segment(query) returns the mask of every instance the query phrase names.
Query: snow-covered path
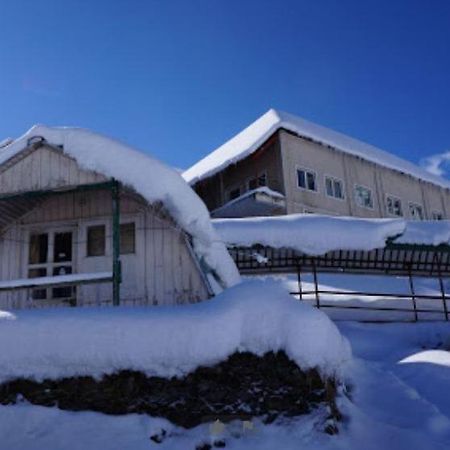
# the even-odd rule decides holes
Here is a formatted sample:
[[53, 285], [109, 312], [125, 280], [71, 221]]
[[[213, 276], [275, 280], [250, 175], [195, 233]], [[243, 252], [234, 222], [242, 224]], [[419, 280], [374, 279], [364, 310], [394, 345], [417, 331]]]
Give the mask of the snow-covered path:
[[343, 400], [341, 408], [349, 414], [349, 420], [347, 432], [353, 449], [357, 442], [366, 449], [450, 449], [450, 353], [442, 350], [424, 350], [432, 348], [447, 346], [450, 335], [450, 326], [444, 323], [426, 324], [361, 324], [348, 322], [339, 325], [340, 330], [351, 341], [354, 357], [350, 373], [353, 384], [350, 395], [352, 401]]
[[[321, 413], [299, 419], [289, 424], [264, 426], [255, 421], [255, 429], [242, 432], [241, 424], [230, 424], [223, 433], [227, 449], [290, 450], [450, 450], [450, 353], [444, 350], [450, 342], [450, 325], [443, 323], [394, 324], [363, 324], [352, 322], [340, 322], [339, 329], [350, 340], [353, 350], [354, 360], [348, 368], [348, 376], [352, 384], [348, 398], [342, 397], [339, 402], [345, 418], [338, 436], [329, 436], [318, 430], [317, 426], [323, 419]], [[94, 449], [113, 450], [140, 449], [193, 450], [199, 444], [211, 441], [211, 429], [206, 425], [187, 431], [174, 427], [164, 420], [135, 415], [113, 417], [94, 413], [76, 413], [22, 404], [17, 406], [0, 407], [0, 450], [57, 450]], [[148, 437], [164, 427], [170, 436], [160, 444], [153, 443]]]

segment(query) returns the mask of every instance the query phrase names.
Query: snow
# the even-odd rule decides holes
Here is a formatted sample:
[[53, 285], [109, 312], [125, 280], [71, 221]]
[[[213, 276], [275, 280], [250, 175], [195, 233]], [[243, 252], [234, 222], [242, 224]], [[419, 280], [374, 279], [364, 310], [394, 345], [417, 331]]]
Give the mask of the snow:
[[323, 374], [340, 378], [345, 364], [352, 358], [347, 342], [340, 335], [336, 327], [324, 313], [292, 300], [280, 281], [247, 281], [227, 290], [212, 300], [192, 305], [151, 308], [97, 308], [26, 310], [0, 314], [0, 380], [22, 377], [41, 379], [80, 375], [98, 376], [120, 370], [131, 369], [162, 377], [181, 376], [200, 366], [218, 363], [237, 351], [247, 351], [260, 355], [270, 351], [284, 350], [302, 369], [317, 368]]
[[264, 143], [273, 133], [282, 128], [329, 146], [364, 159], [446, 188], [450, 188], [450, 182], [430, 173], [424, 169], [385, 151], [368, 144], [287, 113], [271, 109], [238, 134], [184, 172], [183, 177], [191, 184], [211, 176], [228, 166], [243, 159], [252, 153]]
[[412, 221], [408, 222], [407, 227], [404, 234], [395, 240], [396, 243], [415, 244], [431, 245], [436, 246], [442, 244], [450, 244], [450, 221], [447, 220], [443, 221]]
[[11, 289], [20, 287], [21, 288], [50, 285], [53, 284], [89, 282], [101, 280], [112, 280], [112, 272], [97, 272], [95, 273], [81, 273], [64, 275], [21, 279], [0, 281], [0, 289]]
[[228, 246], [243, 246], [250, 247], [257, 244], [277, 248], [291, 248], [310, 255], [321, 255], [334, 250], [364, 250], [368, 251], [385, 247], [387, 239], [391, 238], [396, 243], [403, 243], [421, 245], [429, 245], [450, 244], [450, 221], [406, 221], [402, 219], [368, 219], [338, 216], [329, 216], [313, 214], [293, 214], [278, 216], [240, 218], [232, 219], [214, 219], [213, 224], [219, 235]]
[[291, 248], [312, 255], [320, 255], [335, 250], [370, 250], [384, 247], [388, 238], [402, 234], [406, 225], [405, 221], [396, 219], [362, 219], [358, 218], [325, 216], [309, 214], [295, 214], [282, 216], [229, 219], [213, 219], [213, 224], [221, 238], [229, 245], [236, 246], [251, 246], [257, 244], [279, 248]]
[[[0, 450], [32, 450], [39, 448], [75, 450], [104, 448], [110, 450], [133, 450], [156, 449], [168, 450], [193, 449], [203, 443], [211, 443], [218, 437], [223, 439], [230, 450], [296, 450], [300, 448], [307, 450], [447, 450], [450, 446], [450, 374], [448, 366], [442, 364], [450, 336], [449, 324], [360, 324], [348, 322], [339, 324], [339, 328], [352, 344], [354, 358], [348, 367], [347, 378], [351, 386], [350, 395], [339, 397], [339, 406], [344, 416], [339, 435], [329, 436], [321, 431], [325, 412], [320, 410], [304, 417], [266, 425], [255, 419], [252, 428], [245, 428], [242, 422], [236, 421], [226, 425], [219, 437], [209, 423], [190, 430], [183, 430], [162, 419], [140, 415], [111, 416], [89, 412], [71, 412], [21, 403], [15, 406], [0, 406]], [[167, 430], [167, 438], [160, 444], [154, 443], [148, 438], [162, 429]]]
[[268, 186], [263, 186], [246, 192], [236, 198], [231, 200], [215, 210], [215, 212], [234, 204], [254, 195], [262, 194], [268, 197], [282, 200], [286, 198], [284, 195], [267, 187]]
[[26, 148], [29, 140], [34, 137], [43, 137], [50, 145], [62, 147], [62, 151], [76, 160], [80, 167], [97, 172], [109, 177], [114, 177], [126, 185], [134, 189], [150, 203], [161, 201], [179, 226], [193, 237], [193, 245], [195, 253], [213, 273], [222, 287], [232, 286], [239, 281], [239, 274], [225, 247], [219, 240], [210, 222], [209, 213], [205, 205], [178, 173], [161, 162], [120, 142], [85, 129], [64, 127], [52, 128], [37, 124], [21, 137], [0, 151], [0, 165], [16, 155]]
[[[377, 275], [360, 275], [319, 273], [317, 277], [320, 291], [328, 291], [339, 292], [339, 296], [328, 293], [320, 293], [320, 299], [321, 311], [325, 312], [333, 321], [349, 321], [347, 320], [390, 322], [395, 321], [402, 322], [411, 322], [415, 318], [413, 305], [408, 277], [401, 277]], [[445, 314], [439, 282], [436, 278], [413, 277], [414, 288], [417, 296], [416, 305], [418, 309], [426, 310], [430, 312], [418, 312], [418, 320], [423, 321], [440, 321], [445, 320]], [[296, 275], [289, 276], [257, 276], [258, 279], [274, 278], [283, 282], [288, 292], [298, 292], [298, 284]], [[312, 274], [302, 274], [302, 291], [307, 292], [314, 292], [315, 288]], [[309, 295], [303, 294], [302, 302], [314, 306], [316, 302], [314, 293]], [[358, 293], [377, 293], [379, 295], [367, 297]], [[383, 310], [379, 308], [401, 309], [401, 311]], [[423, 295], [436, 297], [435, 299], [425, 298], [419, 298]], [[447, 301], [447, 307], [450, 311], [450, 297]], [[395, 296], [388, 298], [383, 294], [392, 294]], [[450, 284], [448, 284], [447, 296], [450, 292]], [[363, 307], [368, 309], [355, 309]]]

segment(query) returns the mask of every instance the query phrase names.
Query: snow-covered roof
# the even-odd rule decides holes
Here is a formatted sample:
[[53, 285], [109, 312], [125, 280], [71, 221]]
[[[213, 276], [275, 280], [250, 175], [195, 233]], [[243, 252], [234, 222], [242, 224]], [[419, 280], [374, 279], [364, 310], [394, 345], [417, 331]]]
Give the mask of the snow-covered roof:
[[284, 129], [313, 140], [388, 168], [399, 171], [412, 176], [446, 188], [450, 188], [450, 181], [444, 179], [430, 173], [412, 163], [371, 145], [347, 136], [343, 134], [313, 123], [291, 114], [271, 109], [242, 131], [218, 148], [184, 172], [183, 177], [191, 184], [211, 176], [246, 157], [256, 150], [275, 132], [280, 129]]
[[450, 244], [450, 221], [439, 221], [413, 222], [400, 219], [371, 219], [348, 217], [338, 217], [309, 214], [294, 214], [274, 217], [259, 217], [232, 219], [213, 219], [213, 224], [221, 238], [230, 246], [252, 246], [257, 244], [277, 248], [291, 248], [310, 255], [321, 255], [331, 251], [342, 250], [363, 250], [367, 251], [384, 248], [388, 239], [397, 238], [394, 243], [404, 243], [422, 245]]
[[192, 236], [194, 250], [197, 255], [217, 276], [217, 281], [224, 287], [231, 286], [239, 281], [239, 274], [223, 243], [218, 238], [212, 226], [207, 208], [201, 200], [177, 172], [161, 162], [120, 142], [85, 129], [64, 127], [48, 127], [37, 124], [21, 137], [0, 150], [0, 166], [27, 148], [29, 140], [34, 137], [43, 137], [49, 144], [60, 147], [64, 153], [75, 159], [81, 168], [94, 171], [109, 177], [113, 177], [140, 194], [150, 203], [161, 201], [178, 225]]

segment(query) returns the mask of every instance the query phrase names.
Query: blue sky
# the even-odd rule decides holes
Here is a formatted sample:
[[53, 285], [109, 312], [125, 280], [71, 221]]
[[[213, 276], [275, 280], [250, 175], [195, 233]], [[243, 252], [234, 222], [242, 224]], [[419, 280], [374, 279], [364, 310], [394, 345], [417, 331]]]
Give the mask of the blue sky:
[[163, 1], [141, 0], [39, 0], [2, 0], [0, 7], [0, 138], [20, 135], [35, 123], [82, 126], [119, 138], [173, 165], [186, 168], [229, 138], [271, 107], [285, 110], [379, 146], [415, 162], [432, 155], [450, 150], [450, 2], [446, 0], [419, 1], [411, 0], [316, 0], [312, 1], [218, 0]]

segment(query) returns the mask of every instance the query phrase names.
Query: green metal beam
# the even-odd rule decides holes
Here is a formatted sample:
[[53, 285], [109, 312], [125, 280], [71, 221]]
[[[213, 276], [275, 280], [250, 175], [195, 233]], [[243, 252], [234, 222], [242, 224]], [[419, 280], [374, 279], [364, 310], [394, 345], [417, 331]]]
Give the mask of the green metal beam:
[[24, 192], [10, 193], [0, 195], [0, 201], [6, 200], [7, 201], [24, 198], [35, 198], [45, 196], [54, 195], [58, 195], [76, 192], [83, 192], [95, 190], [106, 189], [112, 189], [114, 182], [112, 181], [108, 181], [104, 182], [88, 184], [74, 186], [70, 186], [44, 190], [28, 191]]
[[112, 206], [113, 248], [113, 306], [120, 306], [120, 295], [121, 273], [120, 250], [120, 185], [117, 180], [113, 179], [111, 187], [112, 199]]

